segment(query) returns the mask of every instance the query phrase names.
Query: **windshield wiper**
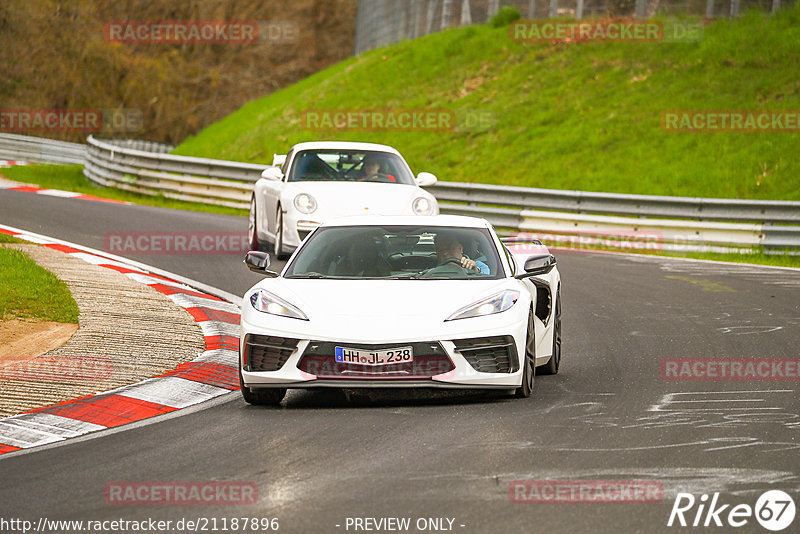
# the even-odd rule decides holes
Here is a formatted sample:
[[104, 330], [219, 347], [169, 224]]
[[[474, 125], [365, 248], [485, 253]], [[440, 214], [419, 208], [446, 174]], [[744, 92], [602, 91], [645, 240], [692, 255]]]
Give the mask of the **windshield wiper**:
[[330, 278], [329, 277], [329, 276], [314, 272], [310, 273], [308, 273], [301, 275], [293, 275], [286, 278], [314, 279]]

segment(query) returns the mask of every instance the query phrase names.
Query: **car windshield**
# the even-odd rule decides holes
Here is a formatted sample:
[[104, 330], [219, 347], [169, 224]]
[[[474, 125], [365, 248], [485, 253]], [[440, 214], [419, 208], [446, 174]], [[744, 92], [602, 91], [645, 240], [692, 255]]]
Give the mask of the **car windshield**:
[[503, 277], [500, 259], [489, 231], [484, 228], [437, 227], [407, 225], [403, 226], [349, 226], [320, 228], [311, 235], [300, 249], [285, 273], [285, 278], [391, 279], [450, 280], [497, 279]]
[[404, 161], [398, 156], [388, 152], [349, 150], [319, 149], [301, 151], [295, 157], [288, 178], [288, 182], [311, 181], [357, 181], [396, 184], [415, 184], [413, 176]]

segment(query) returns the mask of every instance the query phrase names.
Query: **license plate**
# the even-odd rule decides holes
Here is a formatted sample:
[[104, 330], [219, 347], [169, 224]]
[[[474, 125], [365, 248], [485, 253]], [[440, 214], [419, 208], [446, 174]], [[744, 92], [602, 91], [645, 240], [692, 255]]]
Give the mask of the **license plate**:
[[375, 351], [335, 346], [335, 361], [339, 363], [347, 363], [372, 366], [378, 366], [413, 362], [413, 350], [411, 346]]

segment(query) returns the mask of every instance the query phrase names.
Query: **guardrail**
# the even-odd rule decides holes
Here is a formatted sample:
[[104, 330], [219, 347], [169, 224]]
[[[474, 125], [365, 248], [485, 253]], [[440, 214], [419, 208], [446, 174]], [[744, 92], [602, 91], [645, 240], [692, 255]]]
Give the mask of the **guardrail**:
[[625, 248], [652, 248], [681, 251], [714, 251], [747, 250], [760, 246], [769, 252], [800, 248], [800, 220], [800, 202], [654, 196], [556, 190], [448, 182], [439, 182], [428, 189], [440, 201], [441, 212], [484, 217], [497, 227], [526, 232], [546, 242], [563, 242], [571, 246], [609, 245], [612, 241]]
[[84, 164], [86, 151], [86, 144], [74, 143], [14, 134], [0, 133], [0, 159], [11, 159], [37, 163], [54, 164]]
[[89, 179], [102, 185], [154, 196], [161, 195], [168, 198], [244, 209], [248, 209], [254, 182], [259, 179], [261, 172], [269, 166], [219, 160], [172, 155], [164, 153], [169, 148], [161, 144], [157, 152], [149, 151], [145, 145], [117, 140], [99, 140], [89, 135], [87, 155], [84, 173]]
[[[439, 181], [428, 189], [438, 199], [442, 213], [471, 215], [485, 218], [504, 233], [524, 232], [551, 245], [588, 246], [599, 245], [617, 248], [720, 251], [743, 250], [762, 247], [768, 251], [800, 250], [800, 201], [763, 201], [632, 195], [543, 189]], [[248, 210], [254, 182], [268, 165], [253, 164], [166, 154], [173, 147], [152, 142], [133, 140], [102, 140], [89, 136], [85, 150], [84, 174], [96, 183], [139, 193]], [[41, 145], [75, 145], [56, 141], [39, 140]]]

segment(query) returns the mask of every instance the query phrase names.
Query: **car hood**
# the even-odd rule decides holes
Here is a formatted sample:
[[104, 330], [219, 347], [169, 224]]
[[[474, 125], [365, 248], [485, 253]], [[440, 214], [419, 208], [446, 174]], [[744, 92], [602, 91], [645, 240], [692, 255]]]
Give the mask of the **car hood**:
[[434, 201], [432, 195], [415, 185], [359, 182], [290, 182], [284, 190], [284, 203], [291, 202], [297, 194], [304, 193], [312, 195], [318, 203], [318, 209], [308, 217], [319, 220], [326, 220], [332, 217], [343, 215], [373, 214], [378, 215], [393, 215], [412, 214], [412, 201], [422, 195]]
[[289, 301], [303, 311], [311, 321], [362, 321], [372, 323], [377, 320], [402, 319], [406, 321], [439, 324], [462, 307], [514, 285], [507, 280], [339, 280], [277, 278], [265, 281], [257, 285]]

